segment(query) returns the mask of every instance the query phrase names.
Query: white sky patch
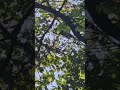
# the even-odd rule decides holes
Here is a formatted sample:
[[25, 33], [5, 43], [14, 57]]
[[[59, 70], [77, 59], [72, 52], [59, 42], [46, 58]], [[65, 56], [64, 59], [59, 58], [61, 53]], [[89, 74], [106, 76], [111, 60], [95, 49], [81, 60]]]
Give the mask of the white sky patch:
[[58, 87], [58, 86], [55, 80], [53, 82], [48, 85], [47, 86], [48, 90], [52, 90], [54, 87]]

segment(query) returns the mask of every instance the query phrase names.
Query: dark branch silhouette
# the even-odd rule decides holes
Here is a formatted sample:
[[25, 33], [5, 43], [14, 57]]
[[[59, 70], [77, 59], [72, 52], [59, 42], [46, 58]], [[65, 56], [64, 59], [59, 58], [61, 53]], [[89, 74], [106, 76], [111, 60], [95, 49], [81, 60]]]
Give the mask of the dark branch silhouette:
[[75, 25], [73, 21], [70, 17], [66, 16], [58, 11], [57, 11], [50, 7], [46, 6], [43, 5], [36, 2], [35, 3], [35, 8], [39, 8], [44, 10], [53, 14], [57, 17], [60, 17], [65, 23], [66, 21], [66, 23], [71, 29], [73, 33], [77, 38], [79, 40], [83, 42], [85, 42], [85, 40], [83, 36], [81, 36], [80, 32], [79, 32], [75, 30], [77, 26]]
[[20, 33], [21, 29], [22, 26], [25, 20], [33, 13], [34, 13], [34, 8], [35, 4], [33, 2], [29, 8], [28, 8], [27, 12], [23, 15], [22, 19], [20, 19], [19, 23], [18, 23], [14, 29], [14, 30], [11, 35], [12, 39], [14, 40], [14, 39], [18, 37], [16, 36]]
[[95, 23], [103, 32], [112, 37], [119, 41], [120, 41], [120, 35], [119, 37], [120, 33], [120, 29], [113, 24], [112, 24], [111, 20], [109, 20], [106, 14], [101, 13], [97, 13], [96, 6], [100, 4], [101, 1], [99, 0], [85, 0], [86, 9], [87, 9], [92, 18]]

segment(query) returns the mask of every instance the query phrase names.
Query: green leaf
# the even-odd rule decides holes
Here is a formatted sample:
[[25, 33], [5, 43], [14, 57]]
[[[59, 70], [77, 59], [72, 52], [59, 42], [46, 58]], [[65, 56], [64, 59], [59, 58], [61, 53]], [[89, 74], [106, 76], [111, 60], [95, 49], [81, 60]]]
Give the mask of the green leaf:
[[59, 24], [57, 28], [57, 30], [61, 31], [63, 29], [63, 25], [61, 24]]
[[74, 17], [78, 17], [80, 13], [79, 12], [79, 11], [75, 9], [71, 12], [73, 16]]
[[81, 72], [80, 71], [79, 76], [80, 78], [84, 80], [85, 80], [85, 73]]
[[54, 81], [53, 80], [53, 79], [50, 75], [48, 78], [49, 83], [50, 82]]
[[47, 59], [51, 61], [52, 59], [53, 61], [53, 58], [51, 54], [48, 54], [47, 57]]
[[56, 33], [59, 34], [60, 34], [61, 30], [59, 28]]

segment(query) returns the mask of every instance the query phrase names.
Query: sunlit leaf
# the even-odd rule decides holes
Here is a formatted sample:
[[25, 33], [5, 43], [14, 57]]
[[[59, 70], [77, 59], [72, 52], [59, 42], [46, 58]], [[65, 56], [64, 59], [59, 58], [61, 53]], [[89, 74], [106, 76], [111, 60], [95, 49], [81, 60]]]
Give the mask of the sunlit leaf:
[[47, 59], [51, 61], [52, 59], [53, 61], [53, 58], [51, 54], [48, 54], [47, 57]]
[[49, 83], [50, 82], [54, 79], [53, 78], [49, 76], [48, 79]]

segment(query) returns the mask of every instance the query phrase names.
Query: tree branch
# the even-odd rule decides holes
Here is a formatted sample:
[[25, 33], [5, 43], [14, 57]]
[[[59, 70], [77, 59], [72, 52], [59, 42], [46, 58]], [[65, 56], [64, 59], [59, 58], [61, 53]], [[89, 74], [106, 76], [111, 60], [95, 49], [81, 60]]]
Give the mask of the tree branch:
[[40, 8], [55, 15], [56, 17], [60, 17], [62, 20], [66, 22], [66, 23], [71, 29], [73, 33], [77, 38], [79, 40], [83, 42], [85, 42], [85, 41], [84, 37], [80, 34], [81, 33], [75, 30], [77, 26], [73, 23], [73, 21], [70, 17], [66, 16], [58, 11], [57, 11], [50, 7], [42, 5], [36, 2], [35, 3], [35, 8]]
[[34, 12], [34, 8], [35, 6], [33, 2], [32, 3], [30, 7], [29, 7], [27, 11], [19, 22], [16, 26], [14, 30], [11, 35], [12, 39], [14, 39], [18, 37], [16, 36], [20, 33], [22, 25], [27, 18]]
[[112, 37], [119, 41], [120, 41], [120, 35], [119, 37], [120, 33], [120, 28], [116, 27], [115, 25], [110, 22], [112, 21], [108, 19], [107, 15], [101, 12], [102, 13], [98, 13], [96, 9], [96, 6], [100, 4], [100, 2], [101, 2], [103, 1], [91, 0], [86, 0], [85, 2], [86, 8], [92, 18], [95, 23], [103, 32]]
[[[54, 21], [55, 21], [57, 17], [55, 16], [53, 20], [48, 28], [39, 41], [40, 45], [39, 44], [38, 51], [35, 53], [38, 54], [41, 46], [42, 45], [44, 44], [42, 42], [45, 36], [54, 23]], [[60, 11], [61, 11], [64, 5], [67, 1], [68, 0], [64, 0], [64, 1], [62, 5], [59, 10]], [[48, 1], [47, 2], [47, 4], [49, 5], [50, 9], [51, 7]], [[36, 38], [38, 42], [38, 38], [36, 36]]]

